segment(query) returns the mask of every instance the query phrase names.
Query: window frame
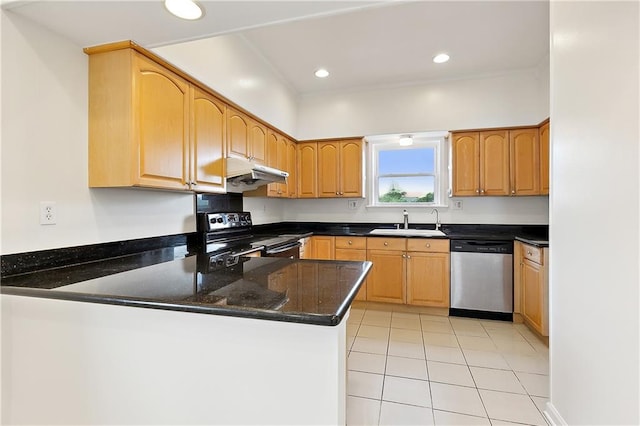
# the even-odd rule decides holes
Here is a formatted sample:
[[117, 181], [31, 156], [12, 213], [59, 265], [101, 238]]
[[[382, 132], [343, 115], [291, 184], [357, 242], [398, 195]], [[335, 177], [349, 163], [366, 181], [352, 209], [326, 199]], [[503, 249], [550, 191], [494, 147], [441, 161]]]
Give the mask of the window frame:
[[[449, 180], [447, 163], [449, 132], [429, 132], [427, 133], [413, 134], [413, 144], [409, 146], [399, 146], [400, 135], [393, 135], [371, 136], [365, 138], [368, 147], [367, 151], [368, 173], [367, 197], [368, 201], [367, 207], [383, 208], [416, 207], [430, 208], [441, 207], [448, 207], [447, 201], [448, 197], [448, 188]], [[378, 153], [388, 147], [397, 150], [409, 150], [432, 146], [435, 150], [434, 157], [434, 169], [433, 174], [407, 174], [406, 177], [417, 176], [434, 176], [434, 202], [427, 202], [382, 203], [378, 200], [379, 182], [380, 177], [378, 172], [379, 160]], [[404, 175], [395, 175], [401, 177]]]

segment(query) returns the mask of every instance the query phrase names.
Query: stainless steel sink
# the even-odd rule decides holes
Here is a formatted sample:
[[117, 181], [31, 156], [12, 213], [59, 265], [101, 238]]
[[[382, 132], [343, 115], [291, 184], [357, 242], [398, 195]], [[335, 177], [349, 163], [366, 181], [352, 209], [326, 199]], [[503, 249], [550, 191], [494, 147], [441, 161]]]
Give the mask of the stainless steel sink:
[[368, 234], [373, 235], [396, 236], [414, 236], [425, 237], [446, 236], [442, 231], [436, 230], [409, 229], [408, 229], [374, 229]]

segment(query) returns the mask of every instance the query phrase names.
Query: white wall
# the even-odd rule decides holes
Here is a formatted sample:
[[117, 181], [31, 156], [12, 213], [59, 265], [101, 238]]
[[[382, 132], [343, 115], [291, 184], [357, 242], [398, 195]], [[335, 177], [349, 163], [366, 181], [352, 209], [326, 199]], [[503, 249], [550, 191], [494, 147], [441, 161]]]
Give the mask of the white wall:
[[151, 49], [156, 53], [182, 69], [235, 103], [284, 132], [293, 136], [296, 130], [297, 110], [295, 93], [257, 51], [248, 44], [242, 36], [233, 34], [177, 44]]
[[[454, 210], [450, 207], [438, 207], [439, 216], [442, 223], [475, 224], [548, 224], [548, 197], [494, 197], [490, 199], [470, 198], [455, 198], [463, 201], [463, 210]], [[358, 199], [358, 207], [355, 211], [348, 208], [347, 199], [313, 199], [311, 200], [285, 200], [286, 206], [283, 211], [283, 219], [287, 221], [316, 221], [366, 223], [402, 223], [403, 219], [402, 212], [403, 208], [368, 208], [364, 199]], [[409, 215], [410, 223], [435, 223], [436, 216], [431, 214], [431, 208], [417, 208], [407, 208]]]
[[551, 114], [552, 180], [550, 206], [550, 292], [551, 415], [556, 423], [579, 424], [639, 424], [639, 281], [639, 200], [639, 144], [640, 8], [638, 2], [551, 2]]
[[[1, 229], [3, 254], [188, 232], [195, 230], [193, 195], [154, 191], [110, 189], [89, 189], [87, 177], [88, 127], [88, 62], [82, 48], [10, 12], [1, 11], [2, 85], [2, 157], [1, 161], [2, 209]], [[39, 201], [53, 201], [57, 203], [57, 225], [39, 225]]]
[[308, 95], [301, 97], [297, 135], [298, 139], [309, 139], [348, 136], [364, 136], [380, 134], [528, 125], [535, 125], [548, 117], [548, 108], [541, 100], [547, 95], [539, 92], [548, 76], [533, 69], [494, 76], [474, 79], [441, 81], [407, 86], [358, 91], [342, 91], [338, 93]]

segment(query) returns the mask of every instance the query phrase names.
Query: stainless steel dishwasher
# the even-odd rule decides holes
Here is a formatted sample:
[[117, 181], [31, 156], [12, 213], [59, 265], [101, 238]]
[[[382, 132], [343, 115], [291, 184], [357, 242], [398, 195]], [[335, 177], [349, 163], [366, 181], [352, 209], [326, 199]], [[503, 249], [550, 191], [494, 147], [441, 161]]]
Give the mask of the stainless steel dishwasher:
[[459, 240], [451, 240], [451, 294], [450, 315], [510, 321], [513, 321], [513, 241]]

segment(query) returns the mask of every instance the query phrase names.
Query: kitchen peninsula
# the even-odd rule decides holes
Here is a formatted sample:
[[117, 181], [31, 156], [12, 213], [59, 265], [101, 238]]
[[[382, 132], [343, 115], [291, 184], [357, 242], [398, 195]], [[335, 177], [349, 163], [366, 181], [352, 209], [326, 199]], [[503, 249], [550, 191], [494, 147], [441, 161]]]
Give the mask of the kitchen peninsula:
[[313, 420], [319, 424], [345, 424], [346, 391], [346, 326], [350, 305], [371, 266], [370, 262], [317, 261], [279, 258], [238, 258], [238, 264], [219, 273], [207, 273], [202, 267], [203, 253], [190, 253], [181, 245], [84, 264], [8, 276], [2, 280], [2, 333], [11, 338], [11, 346], [2, 348], [5, 368], [2, 387], [7, 401], [3, 418], [29, 423], [130, 424], [300, 424]]

